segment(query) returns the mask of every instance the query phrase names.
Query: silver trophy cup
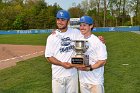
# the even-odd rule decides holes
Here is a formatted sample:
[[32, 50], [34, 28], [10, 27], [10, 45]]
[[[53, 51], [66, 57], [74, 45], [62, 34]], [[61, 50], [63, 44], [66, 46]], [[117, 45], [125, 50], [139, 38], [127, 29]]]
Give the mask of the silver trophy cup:
[[71, 58], [71, 63], [74, 65], [83, 65], [88, 66], [89, 64], [89, 55], [85, 55], [85, 53], [87, 50], [89, 46], [87, 45], [88, 41], [82, 40], [75, 40], [74, 43], [75, 43], [74, 48], [75, 53], [76, 51], [76, 55], [75, 56]]

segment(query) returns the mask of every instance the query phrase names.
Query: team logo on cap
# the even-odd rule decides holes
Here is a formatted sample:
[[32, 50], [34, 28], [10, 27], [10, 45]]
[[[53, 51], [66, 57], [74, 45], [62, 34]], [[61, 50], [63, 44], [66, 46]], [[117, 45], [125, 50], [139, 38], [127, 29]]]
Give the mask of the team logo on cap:
[[63, 12], [60, 12], [60, 15], [63, 16]]
[[85, 18], [83, 17], [82, 16], [81, 21], [84, 21]]

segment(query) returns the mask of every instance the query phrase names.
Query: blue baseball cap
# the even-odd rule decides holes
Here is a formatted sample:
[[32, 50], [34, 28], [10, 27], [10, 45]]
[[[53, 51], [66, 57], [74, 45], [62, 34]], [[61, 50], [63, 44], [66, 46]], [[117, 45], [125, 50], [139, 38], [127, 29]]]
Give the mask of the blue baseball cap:
[[93, 19], [89, 16], [83, 16], [81, 17], [79, 22], [81, 23], [92, 24], [94, 23]]
[[68, 20], [70, 19], [70, 15], [68, 11], [63, 10], [59, 10], [57, 13], [56, 18], [60, 18]]

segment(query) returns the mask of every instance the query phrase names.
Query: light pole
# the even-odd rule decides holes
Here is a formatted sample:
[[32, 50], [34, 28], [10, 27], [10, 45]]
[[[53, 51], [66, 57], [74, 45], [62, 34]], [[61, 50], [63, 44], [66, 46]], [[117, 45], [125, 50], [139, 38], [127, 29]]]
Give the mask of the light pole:
[[131, 22], [132, 27], [133, 25], [133, 17], [135, 16], [135, 12], [133, 11], [132, 10], [129, 14]]
[[117, 14], [114, 14], [115, 18], [115, 21], [117, 27]]

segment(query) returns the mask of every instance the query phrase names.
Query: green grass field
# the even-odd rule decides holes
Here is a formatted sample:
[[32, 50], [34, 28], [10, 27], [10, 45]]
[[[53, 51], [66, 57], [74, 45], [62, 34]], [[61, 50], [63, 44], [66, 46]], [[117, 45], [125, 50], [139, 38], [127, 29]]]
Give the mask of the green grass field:
[[[133, 33], [129, 32], [104, 32], [100, 33], [95, 33], [93, 34], [105, 36], [106, 43], [108, 54], [108, 58], [107, 62], [108, 62], [105, 66], [105, 92], [108, 93], [140, 93], [140, 72], [139, 74], [140, 68], [140, 35], [138, 34]], [[39, 57], [34, 58], [21, 62], [20, 62], [15, 66], [13, 67], [0, 70], [0, 93], [52, 93], [51, 90], [51, 66], [46, 60], [43, 55]], [[26, 34], [28, 35], [0, 35], [0, 44], [21, 44], [40, 45], [45, 45], [47, 36], [46, 34], [36, 34], [32, 35]]]
[[48, 35], [46, 34], [22, 34], [16, 35], [18, 34], [14, 34], [12, 35], [0, 35], [0, 44], [14, 44], [29, 45], [45, 45], [46, 43], [46, 39]]

